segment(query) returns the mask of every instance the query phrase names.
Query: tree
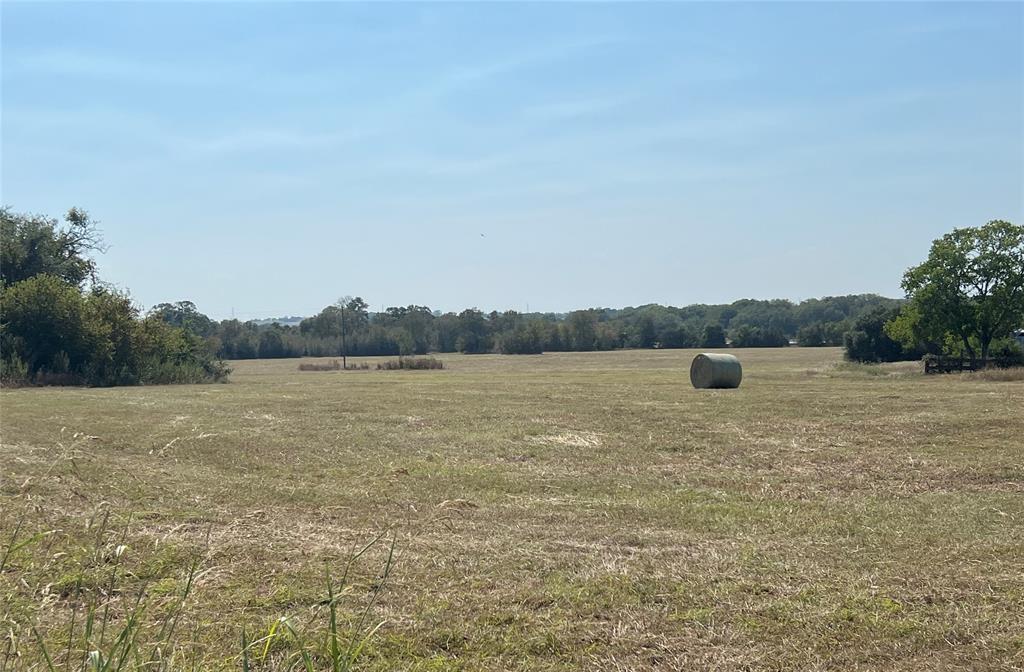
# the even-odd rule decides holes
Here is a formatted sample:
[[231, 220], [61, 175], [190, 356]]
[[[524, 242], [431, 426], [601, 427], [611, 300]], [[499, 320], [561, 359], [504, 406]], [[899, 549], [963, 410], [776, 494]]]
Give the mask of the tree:
[[175, 303], [162, 303], [155, 306], [149, 311], [149, 315], [177, 327], [183, 328], [202, 337], [210, 337], [216, 330], [216, 324], [207, 316], [199, 311], [192, 301], [180, 301]]
[[459, 334], [456, 340], [456, 348], [460, 351], [467, 354], [474, 354], [488, 352], [491, 347], [488, 323], [482, 311], [475, 308], [463, 310], [458, 316], [458, 326]]
[[542, 354], [544, 346], [544, 335], [542, 325], [534, 319], [526, 322], [521, 322], [512, 329], [501, 334], [498, 349], [503, 354]]
[[826, 337], [824, 329], [820, 321], [800, 328], [797, 333], [797, 343], [802, 347], [818, 347], [826, 345]]
[[75, 208], [69, 209], [64, 218], [67, 226], [61, 227], [56, 219], [15, 213], [3, 207], [0, 211], [0, 284], [9, 285], [40, 275], [54, 276], [76, 287], [81, 287], [87, 279], [95, 281], [96, 262], [88, 255], [94, 252], [102, 252], [105, 248], [98, 228], [85, 211]]
[[845, 356], [848, 360], [868, 363], [900, 361], [919, 358], [922, 353], [912, 348], [906, 348], [887, 334], [886, 325], [899, 313], [899, 309], [879, 306], [869, 313], [862, 316], [855, 321], [853, 329], [844, 335]]
[[165, 304], [161, 315], [139, 320], [139, 311], [127, 294], [111, 288], [95, 278], [95, 264], [88, 253], [104, 250], [95, 224], [84, 211], [72, 208], [65, 216], [66, 226], [59, 226], [57, 220], [0, 210], [0, 377], [15, 383], [49, 382], [101, 385], [208, 381], [224, 379], [228, 370], [213, 358], [209, 344], [185, 325], [171, 326], [165, 319], [202, 316], [191, 303]]
[[336, 305], [332, 305], [324, 308], [318, 315], [302, 320], [299, 326], [300, 332], [304, 335], [310, 335], [321, 339], [329, 338], [340, 337], [341, 331], [341, 309]]
[[723, 328], [718, 325], [708, 324], [704, 326], [700, 342], [700, 346], [706, 348], [721, 348], [726, 346], [725, 334]]
[[636, 347], [645, 348], [653, 348], [657, 340], [657, 331], [652, 317], [646, 314], [641, 316], [638, 323], [634, 329], [635, 334], [634, 341]]
[[265, 330], [260, 333], [258, 345], [258, 354], [260, 359], [275, 358], [282, 358], [288, 356], [284, 343], [281, 327], [275, 323]]
[[695, 346], [698, 341], [697, 337], [687, 326], [680, 324], [680, 325], [663, 330], [659, 336], [659, 343], [662, 348], [687, 348]]
[[2, 323], [3, 354], [5, 358], [16, 356], [27, 365], [27, 375], [31, 378], [41, 371], [64, 374], [78, 372], [89, 358], [91, 340], [87, 324], [85, 299], [77, 287], [54, 275], [44, 274], [26, 279], [4, 288], [0, 296], [0, 312]]
[[912, 337], [929, 342], [947, 345], [952, 338], [971, 357], [987, 358], [993, 340], [1007, 336], [1024, 322], [1024, 227], [995, 219], [983, 226], [955, 229], [933, 243], [927, 260], [905, 272], [902, 284], [909, 301], [900, 318], [889, 330], [905, 339]]
[[732, 345], [735, 347], [784, 347], [788, 345], [788, 340], [780, 330], [771, 328], [766, 328], [754, 327], [744, 324], [735, 331], [732, 337]]
[[565, 323], [566, 340], [573, 351], [588, 351], [596, 349], [598, 340], [597, 325], [597, 310], [592, 309], [574, 311], [570, 313]]
[[369, 323], [369, 304], [360, 297], [348, 298], [344, 305], [348, 330], [353, 333], [365, 330]]
[[37, 275], [0, 290], [0, 314], [4, 315], [0, 329], [0, 349], [3, 355], [3, 369], [20, 372], [21, 382], [69, 382], [93, 385], [119, 385], [143, 383], [196, 382], [222, 379], [228, 371], [212, 355], [205, 341], [194, 333], [170, 325], [155, 316], [140, 321], [138, 311], [127, 295], [98, 284], [87, 293], [54, 275]]

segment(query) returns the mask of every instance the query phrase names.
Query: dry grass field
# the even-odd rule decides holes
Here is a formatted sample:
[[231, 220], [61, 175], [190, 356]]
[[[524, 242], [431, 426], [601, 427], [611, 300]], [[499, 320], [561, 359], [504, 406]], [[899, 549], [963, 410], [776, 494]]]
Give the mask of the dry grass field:
[[[165, 669], [269, 669], [304, 662], [291, 654], [306, 646], [313, 669], [330, 669], [328, 570], [336, 583], [354, 549], [387, 531], [357, 562], [335, 601], [340, 633], [369, 632], [355, 667], [372, 670], [1024, 670], [1024, 381], [920, 375], [918, 365], [854, 366], [841, 363], [838, 349], [735, 350], [744, 363], [741, 389], [694, 391], [687, 377], [694, 351], [646, 351], [528, 356], [443, 356], [445, 371], [297, 371], [299, 360], [236, 362], [229, 385], [3, 390], [0, 470], [0, 669], [73, 669], [101, 639], [94, 624], [90, 645], [80, 640], [89, 605], [108, 612], [113, 634], [140, 603], [132, 639]], [[241, 656], [243, 627], [258, 644]], [[392, 537], [395, 565], [381, 581]], [[189, 596], [177, 606], [195, 562]], [[159, 632], [174, 614], [174, 632]]]

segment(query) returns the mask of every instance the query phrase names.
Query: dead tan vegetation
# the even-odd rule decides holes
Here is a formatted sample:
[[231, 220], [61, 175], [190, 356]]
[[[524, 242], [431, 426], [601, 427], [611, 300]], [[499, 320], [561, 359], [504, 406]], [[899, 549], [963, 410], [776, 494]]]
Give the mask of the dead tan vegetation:
[[960, 376], [962, 380], [969, 381], [1008, 382], [1015, 382], [1024, 381], [1024, 367], [1012, 367], [1010, 368], [990, 368], [980, 371], [964, 373]]

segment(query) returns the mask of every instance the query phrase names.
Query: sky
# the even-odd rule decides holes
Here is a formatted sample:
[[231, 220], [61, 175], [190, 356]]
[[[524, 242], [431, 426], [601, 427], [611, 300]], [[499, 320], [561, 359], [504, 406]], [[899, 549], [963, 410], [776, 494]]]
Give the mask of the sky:
[[447, 311], [470, 307], [560, 312], [583, 307], [730, 302], [740, 298], [802, 298], [869, 292], [899, 297], [902, 272], [925, 257], [931, 241], [952, 229], [1002, 218], [1024, 224], [1024, 3], [297, 3], [27, 3], [1, 2], [0, 202], [16, 211], [58, 216], [77, 205], [98, 220], [110, 249], [98, 259], [102, 278], [128, 290], [141, 306], [188, 299], [213, 318], [311, 315], [343, 295], [361, 295], [373, 307], [416, 304]]

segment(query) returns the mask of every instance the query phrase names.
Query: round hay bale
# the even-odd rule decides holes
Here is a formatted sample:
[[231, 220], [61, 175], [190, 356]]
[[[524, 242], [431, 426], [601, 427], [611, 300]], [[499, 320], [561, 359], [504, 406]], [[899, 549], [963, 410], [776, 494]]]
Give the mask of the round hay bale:
[[738, 359], [734, 355], [711, 353], [703, 353], [697, 355], [692, 362], [690, 372], [691, 382], [695, 388], [701, 389], [716, 388], [738, 388], [742, 379], [742, 368]]

